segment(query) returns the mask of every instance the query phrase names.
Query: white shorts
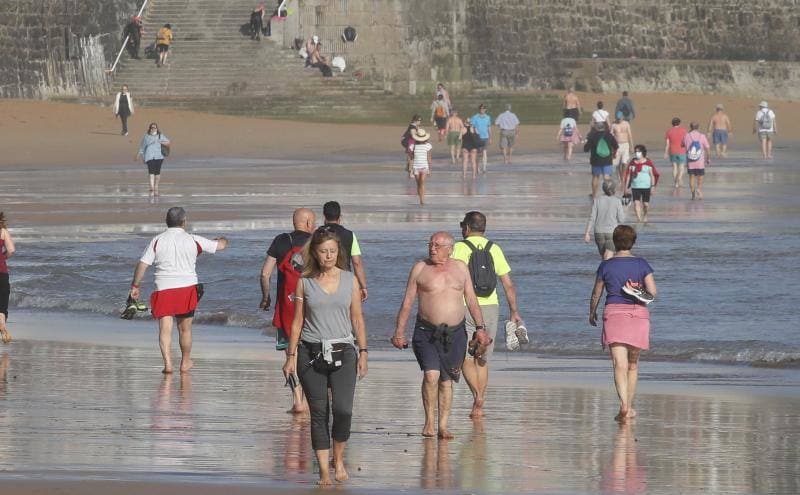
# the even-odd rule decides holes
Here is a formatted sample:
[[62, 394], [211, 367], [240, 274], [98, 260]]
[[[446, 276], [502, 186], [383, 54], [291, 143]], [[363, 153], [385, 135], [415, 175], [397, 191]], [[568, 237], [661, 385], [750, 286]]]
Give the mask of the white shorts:
[[418, 175], [427, 174], [427, 173], [429, 170], [430, 169], [426, 167], [424, 168], [420, 168], [414, 167], [413, 170], [414, 175]]
[[630, 161], [630, 143], [619, 143], [617, 152], [616, 157], [614, 161], [614, 165], [627, 165]]

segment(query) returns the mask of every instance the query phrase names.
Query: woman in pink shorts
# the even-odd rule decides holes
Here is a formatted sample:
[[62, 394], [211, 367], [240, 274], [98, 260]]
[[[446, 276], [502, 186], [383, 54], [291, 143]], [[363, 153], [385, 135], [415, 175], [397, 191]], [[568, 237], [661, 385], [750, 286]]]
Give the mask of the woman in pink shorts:
[[597, 326], [597, 310], [604, 287], [606, 292], [606, 299], [603, 317], [602, 346], [609, 346], [613, 364], [615, 385], [620, 401], [620, 408], [615, 420], [623, 423], [637, 415], [632, 406], [638, 378], [638, 364], [640, 351], [649, 349], [650, 318], [646, 304], [631, 294], [642, 290], [646, 292], [644, 299], [652, 300], [656, 294], [656, 286], [652, 269], [645, 259], [632, 255], [631, 250], [636, 240], [636, 231], [628, 225], [618, 225], [613, 232], [613, 241], [616, 251], [614, 256], [600, 264], [590, 302], [589, 323], [593, 326]]

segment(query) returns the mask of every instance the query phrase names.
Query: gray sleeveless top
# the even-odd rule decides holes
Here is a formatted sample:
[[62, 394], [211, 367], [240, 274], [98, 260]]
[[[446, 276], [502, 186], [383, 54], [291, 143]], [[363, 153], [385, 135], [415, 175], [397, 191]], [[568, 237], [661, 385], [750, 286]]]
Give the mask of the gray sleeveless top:
[[350, 315], [350, 308], [352, 299], [353, 273], [342, 269], [340, 276], [340, 282], [337, 291], [333, 294], [329, 294], [324, 291], [316, 280], [308, 278], [302, 278], [304, 296], [304, 322], [301, 336], [302, 340], [313, 343], [319, 343], [323, 340], [345, 338], [352, 335], [353, 330]]

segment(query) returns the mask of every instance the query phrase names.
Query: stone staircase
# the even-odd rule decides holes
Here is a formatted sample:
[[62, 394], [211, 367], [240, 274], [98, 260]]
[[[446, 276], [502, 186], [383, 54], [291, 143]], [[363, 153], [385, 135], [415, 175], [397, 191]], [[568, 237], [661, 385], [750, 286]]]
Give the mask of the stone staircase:
[[[335, 70], [333, 78], [323, 78], [318, 69], [304, 68], [304, 62], [293, 50], [281, 47], [265, 36], [259, 41], [251, 40], [246, 30], [250, 13], [258, 2], [254, 0], [151, 0], [143, 17], [145, 32], [140, 53], [142, 60], [132, 60], [124, 53], [117, 71], [114, 85], [128, 84], [140, 104], [204, 110], [213, 112], [322, 120], [345, 120], [354, 115], [364, 118], [364, 111], [374, 107], [373, 103], [388, 96], [382, 87], [355, 77], [359, 69], [349, 67], [343, 74]], [[144, 49], [152, 43], [159, 28], [166, 23], [171, 23], [175, 39], [171, 46], [166, 67], [156, 67], [154, 59], [144, 58]]]

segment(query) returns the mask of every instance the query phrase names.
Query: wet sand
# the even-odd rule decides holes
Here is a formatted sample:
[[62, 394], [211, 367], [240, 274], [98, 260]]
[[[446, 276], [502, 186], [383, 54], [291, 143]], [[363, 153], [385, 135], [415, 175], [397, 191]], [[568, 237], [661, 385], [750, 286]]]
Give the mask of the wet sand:
[[[800, 422], [800, 378], [796, 370], [746, 369], [733, 381], [723, 366], [643, 362], [637, 406], [639, 418], [622, 428], [612, 420], [616, 405], [609, 364], [606, 360], [570, 360], [498, 355], [492, 375], [485, 420], [469, 420], [470, 395], [465, 384], [457, 384], [451, 425], [457, 437], [449, 442], [420, 437], [423, 414], [419, 397], [420, 374], [410, 352], [386, 351], [370, 355], [370, 373], [357, 387], [352, 437], [348, 444], [347, 461], [352, 480], [345, 486], [354, 493], [421, 493], [435, 488], [474, 493], [796, 493]], [[167, 493], [213, 493], [215, 488], [232, 493], [284, 493], [311, 489], [316, 478], [307, 421], [285, 414], [290, 402], [280, 374], [280, 356], [267, 338], [233, 328], [197, 327], [195, 333], [195, 368], [191, 373], [162, 377], [154, 323], [56, 314], [21, 315], [15, 325], [17, 341], [0, 351], [0, 425], [0, 468], [4, 494], [27, 494], [58, 486], [61, 493]]]
[[[21, 153], [4, 155], [0, 189], [20, 253], [13, 263], [24, 263], [25, 243], [86, 241], [162, 230], [164, 209], [177, 203], [187, 207], [191, 222], [210, 232], [288, 227], [291, 208], [305, 204], [319, 209], [330, 198], [343, 202], [346, 225], [367, 229], [429, 232], [441, 228], [454, 229], [466, 209], [487, 210], [493, 228], [557, 233], [568, 242], [579, 242], [588, 212], [588, 167], [583, 153], [571, 165], [563, 164], [544, 129], [520, 146], [515, 166], [500, 166], [494, 149], [488, 177], [462, 181], [459, 168], [448, 166], [443, 146], [437, 146], [428, 207], [418, 208], [412, 183], [404, 176], [395, 127], [327, 126], [149, 110], [136, 117], [140, 123], [155, 117], [174, 126], [184, 148], [166, 163], [161, 198], [149, 199], [142, 166], [130, 161], [137, 145], [118, 136], [109, 109], [34, 102], [0, 101], [3, 114], [0, 143]], [[410, 352], [373, 353], [369, 377], [358, 386], [353, 436], [348, 449], [349, 493], [450, 491], [476, 493], [797, 493], [800, 404], [798, 371], [643, 361], [635, 424], [620, 429], [612, 420], [617, 405], [608, 360], [499, 356], [492, 371], [487, 418], [474, 423], [467, 418], [471, 401], [465, 383], [457, 387], [452, 425], [457, 439], [447, 442], [423, 439], [418, 369]], [[195, 368], [190, 375], [162, 378], [154, 323], [121, 321], [84, 314], [30, 313], [11, 310], [15, 343], [0, 348], [0, 479], [3, 493], [140, 493], [226, 491], [231, 493], [309, 491], [315, 477], [307, 423], [284, 414], [289, 405], [272, 342], [248, 329], [197, 326]], [[760, 161], [753, 142], [736, 143], [730, 160], [712, 164], [707, 177], [705, 202], [689, 202], [686, 190], [672, 191], [666, 167], [661, 168], [667, 185], [656, 193], [650, 228], [663, 232], [724, 232], [796, 233], [800, 222], [799, 175], [786, 134], [800, 129], [785, 122], [775, 162]], [[671, 105], [701, 104], [712, 108], [716, 98], [679, 96], [662, 100]], [[649, 147], [663, 146], [661, 118], [653, 118]], [[778, 103], [781, 114], [800, 115], [793, 103]], [[302, 133], [311, 130], [320, 137], [310, 146]], [[740, 101], [742, 115], [754, 102]], [[644, 95], [636, 110], [645, 112]]]

